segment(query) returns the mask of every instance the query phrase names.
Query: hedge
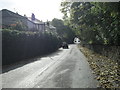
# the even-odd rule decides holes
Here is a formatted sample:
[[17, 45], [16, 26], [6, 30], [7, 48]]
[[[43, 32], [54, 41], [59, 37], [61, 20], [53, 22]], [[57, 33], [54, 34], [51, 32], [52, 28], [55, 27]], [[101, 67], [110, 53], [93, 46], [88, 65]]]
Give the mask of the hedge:
[[23, 31], [11, 30], [5, 29], [3, 30], [2, 31], [2, 63], [3, 65], [7, 65], [22, 60], [33, 57], [38, 56], [52, 52], [58, 49], [60, 44], [61, 43], [59, 38], [55, 35], [54, 35], [51, 33], [43, 32], [45, 33], [37, 32]]

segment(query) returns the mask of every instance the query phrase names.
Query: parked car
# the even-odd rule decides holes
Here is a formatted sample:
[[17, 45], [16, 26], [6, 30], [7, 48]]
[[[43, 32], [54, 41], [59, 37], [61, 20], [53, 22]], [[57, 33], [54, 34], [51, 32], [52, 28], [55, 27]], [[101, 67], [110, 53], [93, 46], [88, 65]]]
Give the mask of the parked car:
[[62, 48], [64, 49], [68, 49], [69, 48], [67, 43], [65, 42], [62, 43]]

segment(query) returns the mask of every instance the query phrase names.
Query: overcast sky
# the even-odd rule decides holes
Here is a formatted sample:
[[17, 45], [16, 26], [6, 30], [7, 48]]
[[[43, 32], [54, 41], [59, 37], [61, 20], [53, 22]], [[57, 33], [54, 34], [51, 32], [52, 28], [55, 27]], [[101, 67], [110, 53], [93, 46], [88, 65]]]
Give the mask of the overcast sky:
[[62, 0], [0, 0], [0, 10], [5, 9], [6, 9], [10, 10], [14, 12], [18, 12], [19, 14], [23, 16], [25, 13], [29, 18], [33, 12], [34, 13], [36, 18], [39, 18], [37, 19], [45, 21], [50, 20], [50, 22], [53, 18], [57, 18], [62, 19], [63, 14], [60, 12], [60, 4]]

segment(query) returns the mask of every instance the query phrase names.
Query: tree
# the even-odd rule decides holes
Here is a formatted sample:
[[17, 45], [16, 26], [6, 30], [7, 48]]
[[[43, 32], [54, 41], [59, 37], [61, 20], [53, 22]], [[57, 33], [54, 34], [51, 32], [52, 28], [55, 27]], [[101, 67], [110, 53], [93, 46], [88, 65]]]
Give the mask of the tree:
[[[120, 3], [116, 2], [100, 2], [102, 3], [96, 2], [71, 2], [70, 4], [70, 2], [66, 4], [66, 2], [62, 2], [62, 7], [61, 12], [63, 12], [64, 16], [69, 15], [67, 18], [67, 20], [63, 18], [65, 23], [66, 22], [69, 23], [70, 26], [81, 39], [87, 43], [94, 44], [101, 44], [120, 45], [119, 41], [120, 39], [120, 31], [118, 29], [120, 26], [118, 26], [118, 25], [120, 21], [120, 16], [119, 11]], [[68, 12], [67, 10], [68, 10], [70, 11]], [[69, 8], [67, 9], [65, 8]]]
[[75, 34], [69, 26], [64, 24], [64, 22], [62, 20], [54, 18], [51, 23], [55, 28], [56, 26], [56, 29], [59, 36], [60, 34], [60, 38], [61, 37], [63, 41], [65, 41], [69, 43], [73, 43], [73, 39], [75, 36]]

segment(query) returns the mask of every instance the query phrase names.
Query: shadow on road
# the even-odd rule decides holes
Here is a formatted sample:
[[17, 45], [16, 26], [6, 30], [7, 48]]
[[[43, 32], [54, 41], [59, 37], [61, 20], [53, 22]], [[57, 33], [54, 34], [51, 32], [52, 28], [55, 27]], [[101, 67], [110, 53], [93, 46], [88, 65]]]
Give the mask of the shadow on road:
[[8, 65], [2, 66], [2, 73], [9, 72], [7, 71], [13, 70], [17, 68], [21, 67], [27, 64], [34, 62], [38, 60], [41, 60], [41, 58], [46, 57], [56, 56], [60, 54], [60, 52], [64, 51], [61, 49], [60, 49], [56, 51], [51, 53], [39, 56], [33, 58], [21, 60], [21, 61]]

